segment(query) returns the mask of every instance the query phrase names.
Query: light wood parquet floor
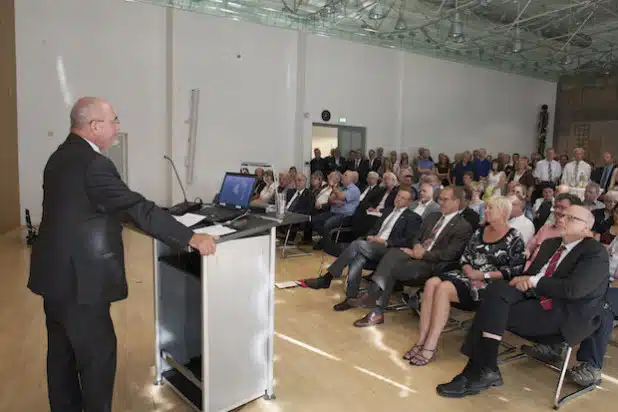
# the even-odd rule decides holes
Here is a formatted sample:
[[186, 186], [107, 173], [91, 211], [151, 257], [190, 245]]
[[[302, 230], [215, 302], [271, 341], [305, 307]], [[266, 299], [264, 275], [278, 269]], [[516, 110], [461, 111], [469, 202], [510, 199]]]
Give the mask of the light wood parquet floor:
[[[506, 385], [475, 397], [458, 400], [442, 399], [434, 393], [436, 384], [448, 381], [462, 368], [466, 359], [457, 352], [464, 336], [459, 331], [443, 336], [435, 362], [420, 368], [410, 366], [400, 358], [414, 341], [419, 319], [411, 312], [388, 313], [385, 325], [361, 329], [352, 327], [353, 321], [365, 313], [362, 308], [336, 314], [331, 307], [342, 298], [342, 284], [337, 282], [328, 291], [297, 289], [276, 290], [275, 390], [277, 399], [270, 402], [259, 400], [240, 408], [243, 412], [334, 412], [345, 411], [364, 412], [445, 411], [480, 412], [491, 411], [518, 412], [551, 410], [551, 399], [558, 375], [541, 365], [524, 359], [501, 368]], [[19, 231], [0, 236], [0, 360], [0, 412], [48, 412], [45, 370], [46, 340], [42, 302], [26, 288], [29, 262], [29, 251]], [[168, 388], [153, 386], [153, 296], [151, 239], [126, 229], [127, 270], [130, 292], [128, 300], [113, 305], [113, 317], [118, 338], [118, 364], [114, 403], [114, 412], [183, 412], [192, 410]], [[605, 411], [615, 410], [618, 403], [618, 348], [610, 346], [604, 370], [605, 378], [601, 388], [562, 407], [566, 411], [588, 410]], [[277, 280], [290, 280], [313, 276], [317, 271], [321, 255], [316, 252], [313, 256], [278, 261]]]

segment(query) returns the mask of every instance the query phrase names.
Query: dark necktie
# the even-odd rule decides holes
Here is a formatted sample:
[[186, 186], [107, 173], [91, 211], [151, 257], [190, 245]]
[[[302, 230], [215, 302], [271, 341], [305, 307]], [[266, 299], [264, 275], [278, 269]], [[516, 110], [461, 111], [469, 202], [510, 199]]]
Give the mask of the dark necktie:
[[553, 181], [552, 174], [552, 162], [550, 161], [548, 161], [548, 179], [551, 183]]
[[[554, 254], [551, 258], [543, 276], [546, 277], [551, 277], [555, 271], [557, 267], [559, 261], [566, 248], [563, 244]], [[553, 307], [553, 302], [551, 298], [540, 296], [540, 304], [544, 310], [551, 310]]]
[[604, 167], [600, 184], [601, 185], [601, 189], [605, 190], [605, 189], [607, 185], [609, 176], [609, 172], [610, 168], [606, 166], [607, 167]]

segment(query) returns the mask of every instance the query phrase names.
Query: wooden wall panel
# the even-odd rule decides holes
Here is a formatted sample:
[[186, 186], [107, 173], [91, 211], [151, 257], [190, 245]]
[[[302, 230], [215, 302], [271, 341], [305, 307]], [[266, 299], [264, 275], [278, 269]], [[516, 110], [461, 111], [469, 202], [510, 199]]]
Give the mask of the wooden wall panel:
[[19, 181], [18, 158], [17, 110], [16, 93], [16, 76], [14, 0], [0, 0], [0, 122], [1, 126], [0, 131], [0, 234], [20, 226]]
[[601, 161], [603, 151], [610, 151], [618, 159], [618, 131], [616, 127], [618, 119], [618, 73], [599, 73], [565, 77], [560, 79], [558, 87], [556, 107], [557, 111], [554, 126], [554, 145], [559, 149], [560, 153], [567, 153], [571, 159], [573, 147], [583, 146], [587, 151], [586, 155], [587, 159], [595, 163]]

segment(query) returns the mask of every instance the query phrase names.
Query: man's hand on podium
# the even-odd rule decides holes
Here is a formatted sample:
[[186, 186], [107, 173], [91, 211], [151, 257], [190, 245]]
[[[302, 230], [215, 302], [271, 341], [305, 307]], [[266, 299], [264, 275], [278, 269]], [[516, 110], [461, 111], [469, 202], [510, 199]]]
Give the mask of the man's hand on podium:
[[215, 253], [216, 247], [216, 241], [218, 238], [218, 236], [213, 236], [205, 234], [194, 234], [190, 240], [189, 245], [199, 251], [201, 255], [210, 255]]

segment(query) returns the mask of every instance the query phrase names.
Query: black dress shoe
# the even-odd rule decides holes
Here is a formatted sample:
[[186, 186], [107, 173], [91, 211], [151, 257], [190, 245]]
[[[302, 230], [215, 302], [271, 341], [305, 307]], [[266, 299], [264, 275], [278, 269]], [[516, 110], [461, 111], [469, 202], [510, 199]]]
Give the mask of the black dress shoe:
[[462, 374], [458, 374], [450, 383], [442, 384], [438, 385], [436, 389], [438, 394], [443, 397], [454, 398], [462, 398], [464, 397], [478, 394], [481, 391], [477, 390], [474, 390], [469, 387], [470, 382], [468, 378]]
[[354, 306], [351, 305], [349, 301], [349, 298], [346, 298], [345, 300], [335, 305], [334, 305], [333, 309], [336, 311], [344, 311], [354, 307]]
[[475, 391], [479, 392], [494, 387], [503, 386], [503, 381], [499, 370], [483, 369], [479, 378], [468, 381], [468, 385], [469, 389]]
[[332, 278], [324, 276], [319, 276], [321, 277], [310, 279], [303, 280], [307, 287], [314, 289], [328, 289], [330, 286]]

